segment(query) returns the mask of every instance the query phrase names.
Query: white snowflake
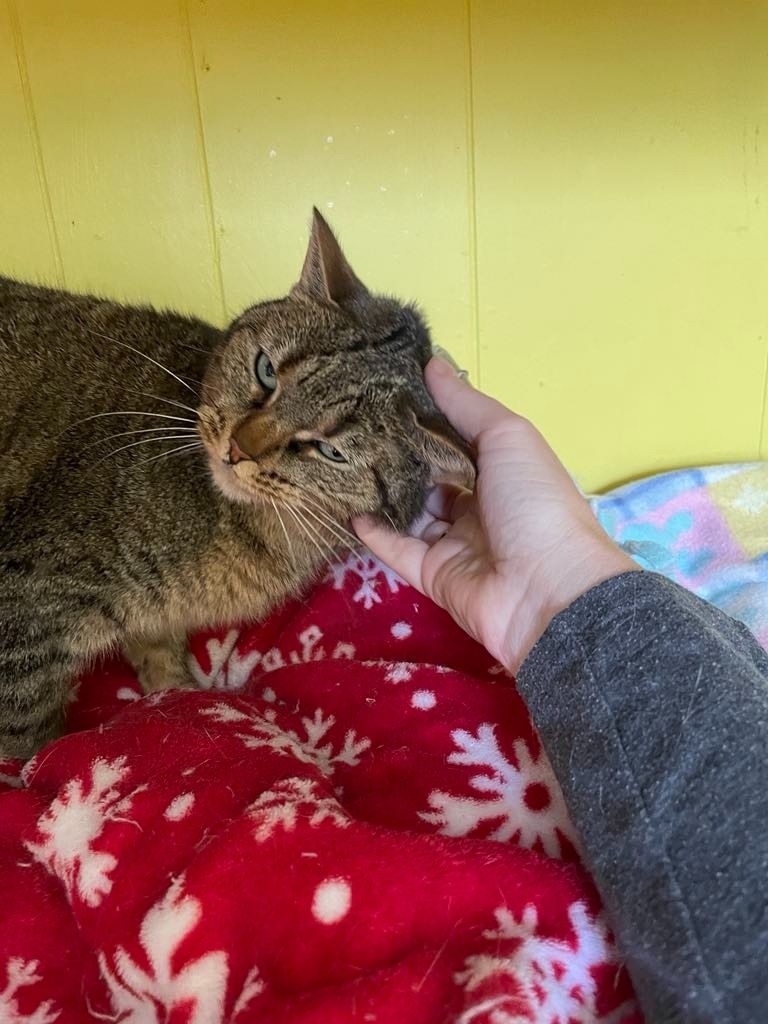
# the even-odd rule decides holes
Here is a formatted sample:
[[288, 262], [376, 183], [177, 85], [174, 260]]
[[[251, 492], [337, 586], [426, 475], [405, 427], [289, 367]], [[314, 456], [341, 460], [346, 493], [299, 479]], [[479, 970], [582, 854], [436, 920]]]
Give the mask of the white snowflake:
[[195, 657], [190, 655], [188, 663], [191, 673], [198, 684], [202, 689], [226, 688], [226, 667], [239, 635], [238, 629], [230, 629], [225, 636], [220, 640], [214, 637], [206, 641], [206, 648], [211, 668], [206, 672]]
[[90, 767], [90, 780], [87, 785], [79, 778], [71, 779], [36, 823], [42, 838], [40, 842], [26, 842], [26, 847], [47, 870], [63, 882], [70, 901], [75, 893], [90, 907], [98, 906], [112, 887], [111, 873], [117, 864], [117, 858], [111, 853], [92, 849], [108, 822], [125, 820], [135, 795], [147, 787], [139, 787], [127, 796], [122, 796], [117, 784], [124, 781], [129, 772], [125, 756], [114, 760], [96, 759]]
[[411, 679], [415, 670], [419, 667], [416, 663], [408, 662], [389, 663], [385, 675], [386, 681], [397, 684]]
[[[194, 657], [190, 659], [190, 668], [194, 678], [203, 689], [215, 689], [235, 691], [242, 689], [250, 679], [257, 666], [265, 673], [277, 670], [288, 664], [299, 664], [325, 660], [328, 656], [325, 647], [320, 645], [324, 635], [318, 625], [309, 625], [298, 637], [299, 647], [283, 654], [277, 646], [264, 651], [255, 649], [241, 655], [236, 646], [238, 635], [237, 630], [231, 630], [223, 640], [212, 639], [205, 643], [211, 667], [207, 672]], [[355, 653], [354, 645], [338, 642], [330, 654], [331, 659], [353, 658]]]
[[[543, 750], [534, 761], [525, 742], [518, 739], [513, 745], [518, 768], [509, 762], [499, 747], [493, 726], [487, 723], [479, 726], [476, 736], [462, 729], [455, 730], [450, 734], [457, 749], [447, 757], [450, 763], [481, 767], [486, 771], [469, 778], [469, 785], [478, 793], [491, 795], [486, 799], [435, 790], [429, 794], [428, 801], [432, 811], [419, 813], [422, 819], [438, 827], [438, 831], [448, 836], [467, 836], [481, 823], [502, 819], [487, 838], [503, 842], [514, 840], [521, 846], [531, 848], [539, 841], [545, 852], [552, 857], [559, 857], [561, 853], [558, 832], [566, 837], [577, 848], [577, 839], [569, 818], [559, 785]], [[528, 806], [525, 799], [526, 789], [531, 786], [545, 787], [548, 794], [548, 806], [537, 810]]]
[[118, 947], [109, 960], [104, 953], [99, 953], [99, 964], [111, 998], [112, 1007], [122, 1024], [163, 1024], [173, 1016], [174, 1010], [184, 1010], [189, 1024], [221, 1024], [228, 976], [228, 961], [225, 951], [211, 951], [176, 969], [178, 948], [197, 926], [202, 916], [201, 904], [196, 898], [182, 893], [183, 881], [182, 877], [175, 880], [164, 895], [145, 915], [140, 928], [139, 939], [148, 964], [147, 969], [137, 964], [123, 947]]
[[343, 561], [331, 565], [329, 579], [333, 581], [334, 589], [339, 590], [344, 587], [348, 576], [359, 579], [359, 586], [353, 596], [354, 602], [362, 602], [365, 609], [369, 610], [373, 605], [383, 601], [378, 588], [380, 579], [386, 584], [390, 593], [397, 593], [406, 582], [386, 565], [369, 553], [363, 554], [352, 553]]
[[353, 729], [348, 730], [340, 747], [336, 748], [327, 735], [336, 723], [335, 715], [324, 715], [321, 709], [316, 709], [313, 718], [303, 716], [301, 720], [304, 733], [302, 738], [297, 731], [282, 728], [274, 723], [274, 713], [265, 715], [245, 713], [225, 704], [219, 704], [201, 709], [201, 713], [221, 722], [247, 725], [248, 731], [235, 733], [249, 749], [267, 748], [278, 753], [292, 756], [300, 762], [315, 765], [324, 776], [330, 777], [338, 765], [357, 766], [361, 755], [372, 745], [369, 738], [359, 738]]
[[32, 1012], [21, 1012], [16, 996], [20, 990], [37, 984], [43, 979], [38, 973], [39, 961], [26, 961], [20, 957], [12, 957], [6, 963], [5, 972], [6, 982], [4, 988], [0, 989], [0, 1021], [4, 1024], [51, 1024], [59, 1018], [61, 1011], [54, 1009], [54, 1004], [50, 999], [40, 1003]]
[[248, 973], [246, 977], [240, 994], [233, 1008], [231, 1020], [232, 1024], [234, 1023], [243, 1011], [247, 1009], [255, 997], [263, 993], [265, 986], [265, 982], [261, 979], [258, 967], [253, 967]]
[[335, 799], [324, 792], [317, 782], [303, 777], [292, 777], [280, 781], [270, 790], [263, 793], [248, 807], [248, 813], [255, 826], [254, 836], [259, 843], [270, 839], [280, 825], [287, 831], [293, 831], [300, 817], [306, 820], [312, 828], [327, 820], [339, 827], [348, 827], [349, 818]]
[[[455, 983], [462, 986], [468, 996], [476, 995], [476, 1001], [462, 1013], [457, 1024], [485, 1021], [489, 1024], [514, 1024], [534, 1021], [538, 1024], [616, 1024], [635, 1008], [629, 1001], [607, 1015], [599, 1015], [596, 1006], [597, 984], [593, 973], [596, 968], [617, 963], [615, 948], [608, 938], [607, 929], [601, 917], [591, 920], [583, 903], [575, 902], [567, 911], [574, 935], [573, 941], [537, 937], [538, 914], [535, 905], [526, 906], [519, 921], [505, 906], [495, 910], [497, 927], [484, 932], [484, 937], [494, 942], [498, 953], [468, 956], [463, 970], [454, 976]], [[513, 992], [505, 985], [503, 994], [492, 993], [507, 978], [515, 984]], [[508, 941], [515, 943], [505, 956], [500, 951]]]

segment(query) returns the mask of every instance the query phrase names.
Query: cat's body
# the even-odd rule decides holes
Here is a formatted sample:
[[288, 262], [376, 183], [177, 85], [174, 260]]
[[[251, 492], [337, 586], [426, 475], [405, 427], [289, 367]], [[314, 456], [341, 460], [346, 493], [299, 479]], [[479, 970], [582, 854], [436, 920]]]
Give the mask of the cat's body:
[[410, 308], [370, 296], [351, 273], [326, 226], [317, 216], [302, 280], [288, 299], [251, 308], [224, 333], [196, 319], [0, 280], [0, 755], [29, 755], [58, 731], [68, 682], [89, 659], [113, 646], [121, 646], [139, 667], [146, 687], [184, 684], [184, 636], [194, 628], [263, 615], [313, 576], [345, 535], [344, 524], [351, 514], [371, 512], [403, 528], [418, 510], [433, 466], [463, 459], [441, 424], [416, 425], [416, 416], [435, 417], [419, 376], [430, 349], [426, 331]]

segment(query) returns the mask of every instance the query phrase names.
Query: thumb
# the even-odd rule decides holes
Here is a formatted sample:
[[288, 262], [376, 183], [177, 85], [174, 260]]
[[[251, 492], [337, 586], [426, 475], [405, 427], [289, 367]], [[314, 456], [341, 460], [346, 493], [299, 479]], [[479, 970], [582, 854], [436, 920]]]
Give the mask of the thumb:
[[439, 357], [433, 357], [425, 368], [425, 378], [427, 386], [435, 402], [451, 423], [467, 441], [474, 442], [480, 433], [511, 419], [516, 418], [514, 414], [499, 402], [477, 390], [458, 376], [449, 363]]
[[422, 581], [422, 569], [425, 555], [429, 549], [425, 542], [414, 537], [398, 535], [368, 516], [352, 518], [352, 526], [360, 540], [382, 561], [415, 588], [424, 593]]

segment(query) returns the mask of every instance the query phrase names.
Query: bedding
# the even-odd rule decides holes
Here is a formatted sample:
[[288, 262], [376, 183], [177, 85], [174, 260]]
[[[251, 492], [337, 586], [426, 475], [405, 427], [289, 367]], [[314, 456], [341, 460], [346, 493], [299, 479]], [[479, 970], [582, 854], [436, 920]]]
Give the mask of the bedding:
[[[641, 1019], [595, 889], [579, 861], [579, 846], [558, 786], [512, 679], [442, 613], [369, 555], [341, 559], [309, 595], [278, 610], [263, 624], [238, 625], [190, 638], [190, 666], [200, 691], [170, 691], [143, 698], [131, 669], [118, 658], [97, 665], [78, 682], [69, 710], [68, 733], [28, 763], [0, 763], [0, 1024], [66, 1024], [101, 1020], [137, 1024], [335, 1024], [350, 1021], [407, 1024], [640, 1023]], [[666, 573], [748, 622], [765, 644], [768, 633], [766, 550], [767, 469], [757, 465], [684, 471], [631, 485], [592, 502], [600, 521], [640, 563]]]
[[593, 508], [606, 531], [643, 567], [664, 574], [746, 624], [764, 647], [768, 647], [768, 463], [761, 462], [694, 468], [664, 473], [626, 485], [604, 496], [592, 498]]
[[186, 1024], [316, 1024], [357, 1021], [399, 1024], [506, 1024], [520, 1021], [637, 1023], [631, 990], [592, 884], [578, 860], [578, 843], [550, 767], [511, 680], [439, 610], [371, 558], [348, 558], [306, 599], [282, 608], [266, 622], [197, 636], [191, 640], [191, 665], [202, 692], [170, 691], [142, 698], [131, 670], [118, 659], [98, 666], [81, 680], [69, 713], [69, 733], [23, 766], [6, 762], [0, 812], [0, 1019], [5, 1024], [67, 1024], [86, 1021]]

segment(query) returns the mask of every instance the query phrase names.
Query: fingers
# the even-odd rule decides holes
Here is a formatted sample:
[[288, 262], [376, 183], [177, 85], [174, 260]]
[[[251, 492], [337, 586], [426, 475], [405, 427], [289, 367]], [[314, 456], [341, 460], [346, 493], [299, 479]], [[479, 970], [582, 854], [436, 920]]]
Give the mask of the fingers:
[[429, 546], [434, 544], [445, 536], [451, 528], [451, 524], [445, 521], [439, 519], [435, 519], [421, 532], [421, 539]]
[[500, 403], [476, 390], [458, 376], [448, 362], [433, 356], [425, 370], [425, 378], [429, 391], [437, 404], [452, 424], [466, 440], [473, 442], [481, 432], [502, 424], [506, 418], [516, 418], [514, 414]]
[[466, 512], [473, 499], [473, 493], [463, 488], [448, 484], [436, 485], [429, 493], [425, 505], [426, 511], [435, 518], [445, 520], [450, 523], [454, 522]]
[[352, 521], [352, 526], [360, 540], [380, 559], [388, 565], [412, 586], [423, 593], [422, 576], [422, 567], [425, 555], [430, 547], [421, 539], [396, 534], [367, 517], [355, 517]]

